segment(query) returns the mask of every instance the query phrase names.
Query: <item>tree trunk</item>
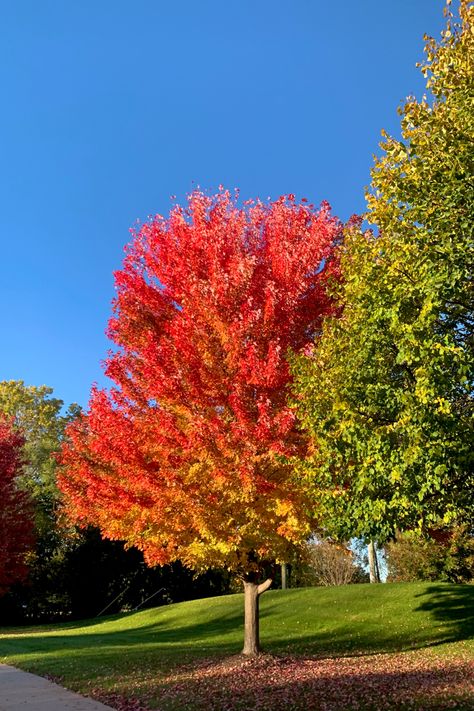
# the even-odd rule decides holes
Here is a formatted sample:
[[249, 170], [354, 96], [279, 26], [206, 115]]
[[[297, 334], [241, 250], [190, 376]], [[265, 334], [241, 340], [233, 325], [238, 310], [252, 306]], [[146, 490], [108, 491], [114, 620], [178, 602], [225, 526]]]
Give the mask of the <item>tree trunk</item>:
[[369, 575], [370, 583], [380, 583], [380, 576], [377, 555], [374, 541], [370, 541], [368, 545], [369, 571]]
[[281, 566], [281, 587], [282, 589], [286, 589], [290, 587], [289, 577], [289, 567], [288, 563], [282, 563]]
[[254, 656], [258, 654], [260, 650], [259, 639], [259, 596], [269, 588], [273, 581], [268, 578], [265, 582], [259, 585], [255, 582], [247, 581], [244, 582], [245, 625], [244, 632], [244, 645], [242, 653], [247, 656]]

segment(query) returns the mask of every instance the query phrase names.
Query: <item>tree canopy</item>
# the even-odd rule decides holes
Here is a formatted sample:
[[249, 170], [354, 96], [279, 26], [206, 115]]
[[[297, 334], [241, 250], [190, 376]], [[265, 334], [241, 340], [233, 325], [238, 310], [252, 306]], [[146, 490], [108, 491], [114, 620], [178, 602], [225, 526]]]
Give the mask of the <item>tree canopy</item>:
[[63, 416], [62, 411], [64, 405], [63, 401], [53, 396], [52, 388], [45, 386], [30, 386], [21, 381], [0, 381], [0, 411], [12, 419], [16, 427], [21, 429], [25, 437], [25, 465], [22, 477], [22, 482], [36, 500], [54, 499], [57, 495], [55, 461], [51, 454], [59, 449], [66, 422], [78, 412], [78, 405], [71, 405], [67, 413]]
[[24, 465], [18, 477], [18, 485], [27, 492], [34, 504], [36, 527], [41, 546], [55, 546], [61, 534], [57, 532], [57, 514], [59, 494], [56, 482], [56, 459], [54, 455], [60, 449], [66, 423], [78, 414], [80, 408], [73, 403], [63, 414], [64, 402], [53, 396], [53, 389], [44, 385], [39, 386], [27, 385], [21, 380], [0, 381], [0, 412], [12, 420], [13, 424], [24, 436], [23, 456]]
[[108, 334], [119, 349], [109, 355], [105, 372], [116, 384], [108, 390], [93, 390], [88, 412], [70, 425], [59, 480], [70, 513], [76, 520], [97, 524], [108, 538], [125, 540], [143, 551], [150, 564], [165, 564], [177, 559], [197, 569], [220, 565], [245, 574], [257, 567], [263, 558], [285, 559], [289, 544], [305, 539], [315, 519], [304, 488], [282, 456], [298, 452], [303, 443], [294, 426], [294, 414], [286, 401], [291, 376], [286, 356], [288, 349], [301, 350], [320, 332], [323, 318], [334, 308], [327, 289], [338, 274], [333, 252], [342, 228], [324, 203], [319, 211], [289, 196], [267, 204], [258, 201], [239, 207], [237, 199], [224, 190], [212, 197], [197, 191], [190, 195], [187, 208], [175, 207], [167, 220], [159, 215], [134, 235], [121, 270], [116, 275], [117, 295]]
[[375, 163], [368, 199], [368, 219], [376, 228], [374, 232], [354, 227], [347, 231], [340, 255], [342, 276], [337, 296], [343, 318], [329, 319], [311, 357], [298, 357], [292, 366], [297, 377], [296, 402], [301, 423], [312, 439], [312, 453], [300, 470], [310, 480], [326, 516], [327, 526], [343, 535], [362, 535], [385, 539], [397, 528], [423, 528], [472, 519], [474, 483], [473, 436], [474, 337], [473, 286], [473, 217], [474, 115], [472, 108], [474, 77], [473, 7], [461, 1], [461, 20], [457, 23], [447, 8], [447, 26], [439, 43], [426, 37], [426, 61], [420, 67], [427, 80], [427, 95], [419, 101], [410, 96], [401, 110], [402, 141], [383, 134], [382, 155]]

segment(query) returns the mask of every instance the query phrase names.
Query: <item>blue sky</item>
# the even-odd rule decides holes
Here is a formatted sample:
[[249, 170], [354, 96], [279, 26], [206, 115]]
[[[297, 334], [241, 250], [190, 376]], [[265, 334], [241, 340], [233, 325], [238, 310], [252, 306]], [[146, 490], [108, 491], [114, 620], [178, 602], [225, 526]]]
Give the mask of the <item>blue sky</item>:
[[409, 93], [422, 94], [423, 80], [415, 65], [422, 57], [423, 33], [438, 37], [443, 25], [442, 0], [340, 0], [336, 4], [317, 0], [192, 1], [130, 0], [0, 0], [0, 79], [4, 104], [0, 116], [0, 219], [2, 246], [0, 281], [2, 316], [0, 352], [0, 379], [21, 379], [32, 385], [48, 384], [62, 400], [86, 405], [92, 381], [103, 383], [101, 364], [109, 346], [104, 334], [113, 295], [113, 271], [120, 266], [130, 227], [151, 214], [169, 212], [171, 194], [181, 201], [196, 184], [208, 189], [240, 187], [242, 197], [274, 197], [290, 192], [317, 203], [326, 198], [342, 219], [364, 210], [363, 194], [382, 128], [398, 134], [397, 106]]

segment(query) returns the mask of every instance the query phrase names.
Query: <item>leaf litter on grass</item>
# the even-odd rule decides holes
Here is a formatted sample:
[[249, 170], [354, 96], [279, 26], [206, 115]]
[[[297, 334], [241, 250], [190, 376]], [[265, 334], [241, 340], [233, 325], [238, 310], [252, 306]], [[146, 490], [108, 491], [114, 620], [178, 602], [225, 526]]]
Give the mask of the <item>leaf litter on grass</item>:
[[178, 667], [163, 686], [150, 684], [141, 701], [112, 693], [102, 693], [97, 689], [91, 690], [90, 694], [120, 711], [239, 711], [254, 709], [258, 711], [300, 710], [329, 711], [346, 711], [358, 709], [362, 711], [426, 711], [466, 711], [474, 709], [474, 663], [472, 659], [460, 657], [449, 659], [418, 651], [399, 654], [378, 654], [359, 657], [320, 658], [262, 655], [251, 660], [238, 655], [221, 660], [207, 659]]

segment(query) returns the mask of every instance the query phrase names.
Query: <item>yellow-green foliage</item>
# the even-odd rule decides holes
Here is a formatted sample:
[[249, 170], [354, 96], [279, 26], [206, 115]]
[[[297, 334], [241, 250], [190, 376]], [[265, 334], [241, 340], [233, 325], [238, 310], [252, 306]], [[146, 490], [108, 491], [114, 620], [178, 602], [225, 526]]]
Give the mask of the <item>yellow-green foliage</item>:
[[292, 365], [297, 376], [296, 398], [302, 423], [311, 436], [312, 453], [300, 470], [313, 481], [315, 498], [328, 527], [344, 535], [364, 535], [386, 538], [397, 528], [422, 527], [440, 519], [447, 523], [472, 517], [474, 481], [473, 468], [474, 311], [473, 307], [474, 77], [474, 9], [463, 0], [457, 22], [446, 7], [447, 24], [440, 43], [426, 37], [426, 62], [420, 67], [427, 79], [427, 96], [420, 101], [410, 97], [401, 109], [402, 137], [400, 141], [383, 134], [383, 155], [376, 162], [368, 195], [368, 219], [376, 229], [365, 233], [357, 226], [348, 229], [341, 253], [343, 282], [339, 289], [343, 318], [326, 322], [324, 334], [312, 357], [297, 358]]

